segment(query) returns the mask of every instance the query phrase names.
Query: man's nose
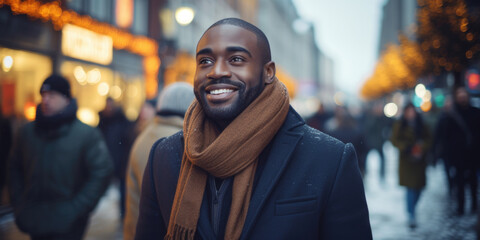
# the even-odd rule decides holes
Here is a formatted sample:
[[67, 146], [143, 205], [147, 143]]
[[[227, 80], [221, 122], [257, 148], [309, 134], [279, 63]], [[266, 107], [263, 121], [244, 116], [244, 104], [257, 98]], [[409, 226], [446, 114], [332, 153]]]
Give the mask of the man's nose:
[[223, 61], [216, 61], [210, 71], [207, 75], [207, 78], [215, 79], [224, 78], [230, 78], [231, 76], [231, 72], [227, 62]]

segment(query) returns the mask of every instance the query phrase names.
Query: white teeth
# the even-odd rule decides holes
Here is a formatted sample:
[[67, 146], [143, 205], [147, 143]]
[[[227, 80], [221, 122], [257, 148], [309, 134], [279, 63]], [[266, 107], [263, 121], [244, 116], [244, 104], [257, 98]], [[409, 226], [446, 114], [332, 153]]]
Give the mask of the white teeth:
[[233, 92], [233, 90], [229, 89], [218, 89], [210, 91], [210, 94], [217, 95], [217, 94], [228, 93]]

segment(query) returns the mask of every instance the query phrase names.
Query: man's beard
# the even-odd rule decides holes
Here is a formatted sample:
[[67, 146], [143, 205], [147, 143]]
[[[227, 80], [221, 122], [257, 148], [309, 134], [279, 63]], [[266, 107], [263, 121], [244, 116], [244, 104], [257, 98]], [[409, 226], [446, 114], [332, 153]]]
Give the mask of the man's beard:
[[[224, 121], [229, 122], [236, 118], [240, 114], [260, 95], [264, 88], [262, 75], [260, 76], [261, 80], [259, 83], [247, 91], [246, 90], [245, 84], [239, 84], [228, 79], [223, 78], [216, 81], [216, 82], [230, 84], [238, 87], [238, 96], [237, 100], [230, 105], [226, 107], [218, 108], [214, 108], [208, 105], [205, 94], [199, 94], [196, 90], [195, 93], [196, 97], [203, 109], [207, 117], [213, 120], [218, 121]], [[205, 92], [204, 87], [202, 92]]]

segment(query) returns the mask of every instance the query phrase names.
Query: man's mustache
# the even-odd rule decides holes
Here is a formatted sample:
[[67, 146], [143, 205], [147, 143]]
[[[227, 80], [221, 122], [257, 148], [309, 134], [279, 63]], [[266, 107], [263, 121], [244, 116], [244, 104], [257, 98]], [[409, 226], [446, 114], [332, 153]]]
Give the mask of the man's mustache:
[[228, 78], [223, 77], [218, 79], [213, 79], [205, 85], [207, 86], [215, 84], [227, 84], [235, 86], [239, 88], [245, 87], [244, 86], [244, 84], [242, 82], [238, 81], [232, 81], [232, 80]]

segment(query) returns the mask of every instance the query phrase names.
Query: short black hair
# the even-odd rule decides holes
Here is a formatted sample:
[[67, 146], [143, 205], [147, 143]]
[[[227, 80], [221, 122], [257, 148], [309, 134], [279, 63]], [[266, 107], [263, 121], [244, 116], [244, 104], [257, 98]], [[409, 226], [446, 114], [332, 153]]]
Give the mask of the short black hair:
[[259, 28], [248, 22], [244, 20], [237, 18], [226, 18], [218, 21], [211, 25], [205, 32], [214, 27], [219, 25], [223, 25], [225, 24], [237, 26], [245, 29], [253, 33], [257, 36], [257, 44], [262, 51], [263, 57], [263, 64], [265, 64], [271, 61], [271, 54], [269, 42], [265, 34]]

